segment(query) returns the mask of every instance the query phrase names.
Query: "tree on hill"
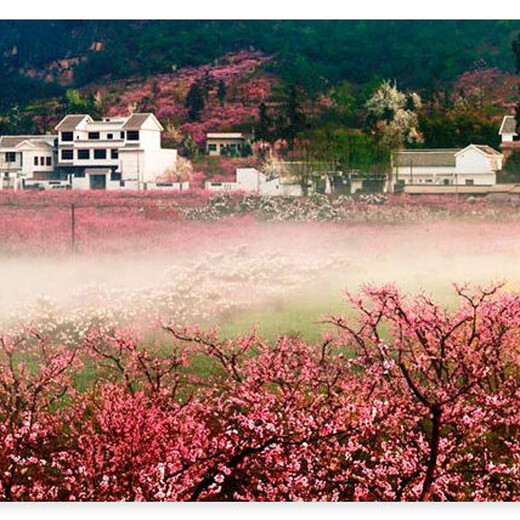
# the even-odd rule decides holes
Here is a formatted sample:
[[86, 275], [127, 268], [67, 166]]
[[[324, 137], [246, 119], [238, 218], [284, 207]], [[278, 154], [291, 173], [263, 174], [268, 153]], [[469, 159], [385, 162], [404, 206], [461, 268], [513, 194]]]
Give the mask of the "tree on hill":
[[407, 94], [398, 90], [395, 84], [385, 79], [367, 102], [366, 107], [368, 115], [368, 122], [379, 136], [383, 144], [393, 149], [402, 147], [406, 143], [411, 144], [420, 141], [421, 137], [418, 131], [418, 118], [417, 111], [421, 108], [422, 104], [420, 96], [414, 92]]
[[305, 129], [306, 119], [302, 104], [302, 94], [298, 88], [292, 84], [287, 93], [282, 108], [278, 123], [278, 136], [286, 140], [288, 144], [289, 150], [293, 149], [296, 136]]
[[219, 100], [221, 105], [224, 103], [226, 95], [226, 87], [225, 83], [222, 79], [218, 84], [217, 93], [217, 97]]
[[186, 97], [185, 101], [185, 105], [188, 110], [188, 117], [190, 121], [198, 121], [200, 118], [200, 113], [204, 110], [205, 104], [203, 90], [198, 82], [194, 82], [191, 87]]
[[258, 120], [255, 125], [255, 137], [257, 140], [271, 142], [273, 139], [273, 134], [271, 129], [272, 121], [270, 116], [268, 112], [268, 108], [264, 102], [259, 105], [258, 114]]

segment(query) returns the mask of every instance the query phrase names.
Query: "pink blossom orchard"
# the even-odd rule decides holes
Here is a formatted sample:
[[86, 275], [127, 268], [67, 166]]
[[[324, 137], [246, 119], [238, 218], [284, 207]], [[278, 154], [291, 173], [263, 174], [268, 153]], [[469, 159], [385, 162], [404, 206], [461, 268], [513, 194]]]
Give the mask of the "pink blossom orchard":
[[[519, 428], [520, 424], [518, 350], [520, 327], [520, 293], [505, 293], [495, 286], [487, 289], [456, 288], [460, 306], [453, 310], [443, 308], [426, 296], [405, 297], [394, 286], [368, 287], [349, 298], [356, 314], [348, 318], [336, 316], [325, 319], [337, 332], [312, 345], [296, 337], [281, 336], [271, 345], [254, 332], [225, 342], [214, 333], [168, 324], [162, 330], [171, 339], [168, 348], [159, 350], [122, 331], [101, 332], [93, 328], [80, 345], [65, 347], [31, 329], [19, 337], [3, 336], [0, 342], [0, 493], [3, 500], [215, 500], [280, 501], [517, 500], [520, 480]], [[87, 384], [79, 385], [77, 377], [86, 370], [92, 375]]]

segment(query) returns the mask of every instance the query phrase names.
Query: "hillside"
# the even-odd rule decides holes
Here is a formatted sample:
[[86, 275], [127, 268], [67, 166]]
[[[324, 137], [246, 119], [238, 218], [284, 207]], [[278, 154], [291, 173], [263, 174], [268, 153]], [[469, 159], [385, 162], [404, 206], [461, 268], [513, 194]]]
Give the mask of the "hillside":
[[298, 20], [294, 21], [260, 20], [244, 21], [95, 21], [0, 21], [0, 37], [1, 71], [6, 79], [0, 88], [0, 109], [5, 110], [14, 104], [56, 93], [66, 86], [79, 87], [102, 80], [168, 73], [180, 68], [205, 65], [229, 53], [253, 49], [273, 57], [268, 68], [283, 81], [297, 83], [309, 91], [320, 91], [345, 80], [360, 85], [383, 78], [396, 79], [403, 87], [429, 91], [436, 90], [474, 67], [476, 60], [484, 60], [487, 66], [511, 72], [514, 64], [510, 49], [511, 40], [520, 29], [520, 21], [377, 21]]

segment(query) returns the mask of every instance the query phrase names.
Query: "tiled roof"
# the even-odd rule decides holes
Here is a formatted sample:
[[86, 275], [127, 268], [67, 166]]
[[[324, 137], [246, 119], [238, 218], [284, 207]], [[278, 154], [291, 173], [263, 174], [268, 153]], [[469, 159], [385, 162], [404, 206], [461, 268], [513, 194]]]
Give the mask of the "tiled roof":
[[513, 134], [516, 134], [516, 120], [514, 116], [504, 116], [499, 132], [499, 136], [505, 133]]
[[501, 156], [502, 154], [491, 147], [486, 145], [475, 145], [476, 147], [488, 155], [492, 155]]
[[37, 136], [19, 135], [17, 136], [4, 136], [0, 137], [0, 147], [5, 148], [16, 148], [20, 144], [26, 141], [36, 145], [45, 145], [51, 147], [53, 146], [53, 141], [56, 137], [47, 135], [43, 136]]
[[56, 126], [56, 130], [61, 131], [71, 131], [75, 129], [78, 125], [80, 123], [87, 117], [90, 119], [90, 116], [86, 114], [80, 114], [78, 115], [68, 115]]
[[[151, 117], [155, 117], [150, 113], [135, 113], [130, 116], [122, 128], [126, 130], [130, 130], [134, 129], [136, 130], [140, 129], [145, 122]], [[160, 125], [158, 121], [156, 122]]]
[[393, 162], [394, 166], [399, 167], [455, 167], [456, 162], [455, 155], [459, 150], [457, 149], [425, 149], [421, 150], [412, 150], [397, 152], [393, 154]]

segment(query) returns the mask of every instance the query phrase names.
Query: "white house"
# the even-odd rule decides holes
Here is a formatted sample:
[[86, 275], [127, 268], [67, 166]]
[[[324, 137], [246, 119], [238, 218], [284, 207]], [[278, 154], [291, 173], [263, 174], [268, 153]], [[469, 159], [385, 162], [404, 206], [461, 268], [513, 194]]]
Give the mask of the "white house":
[[512, 153], [516, 151], [520, 150], [520, 138], [516, 131], [516, 120], [514, 116], [508, 115], [503, 118], [499, 131], [501, 141], [500, 147], [506, 161]]
[[176, 169], [177, 151], [173, 149], [162, 149], [161, 144], [161, 134], [163, 127], [152, 113], [140, 114], [135, 113], [127, 117], [111, 117], [96, 121], [86, 114], [66, 116], [56, 127], [59, 136], [57, 144], [58, 152], [57, 166], [61, 179], [69, 179], [72, 188], [87, 189], [153, 189], [157, 187], [183, 187], [178, 183], [158, 183], [162, 186], [156, 186], [158, 178], [164, 177]]
[[238, 156], [242, 155], [246, 147], [251, 145], [252, 136], [239, 132], [224, 132], [220, 133], [206, 133], [206, 151], [208, 155], [213, 156], [227, 155], [234, 156]]
[[518, 139], [518, 135], [516, 131], [516, 120], [514, 116], [508, 115], [503, 118], [499, 131], [499, 135], [501, 136], [501, 142], [503, 143], [517, 141]]
[[38, 136], [21, 136], [0, 136], [0, 189], [19, 189], [29, 185], [32, 181], [52, 181], [55, 164], [55, 137], [50, 135]]
[[458, 186], [462, 185], [469, 186], [473, 185], [490, 186], [496, 184], [496, 175], [502, 168], [503, 155], [487, 145], [476, 145], [472, 144], [463, 149], [439, 149], [405, 150], [397, 152], [392, 155], [391, 173], [389, 191], [409, 185], [442, 185], [446, 186], [453, 185]]

